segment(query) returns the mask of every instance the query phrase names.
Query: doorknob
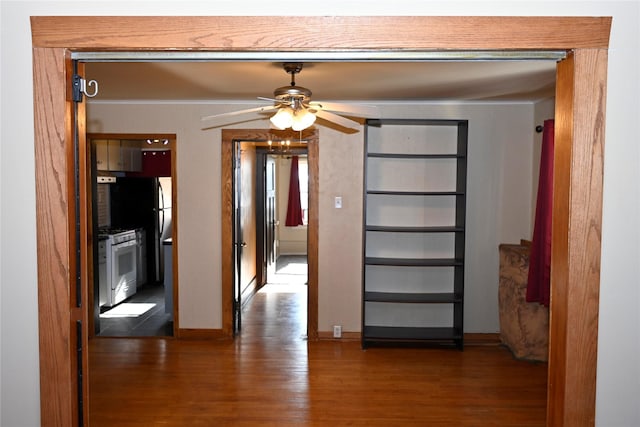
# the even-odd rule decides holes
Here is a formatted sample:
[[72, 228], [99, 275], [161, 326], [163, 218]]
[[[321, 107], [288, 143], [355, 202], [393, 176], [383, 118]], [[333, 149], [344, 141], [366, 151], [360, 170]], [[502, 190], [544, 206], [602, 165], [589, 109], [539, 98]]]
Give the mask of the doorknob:
[[236, 245], [239, 245], [241, 247], [246, 247], [247, 245], [247, 243], [245, 242], [241, 242], [243, 243], [236, 243]]

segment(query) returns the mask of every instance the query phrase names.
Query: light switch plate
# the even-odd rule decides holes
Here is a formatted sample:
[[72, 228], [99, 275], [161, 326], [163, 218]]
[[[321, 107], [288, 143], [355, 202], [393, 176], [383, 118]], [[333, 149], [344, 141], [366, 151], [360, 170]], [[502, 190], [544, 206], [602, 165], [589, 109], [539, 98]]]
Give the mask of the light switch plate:
[[334, 205], [336, 209], [338, 209], [342, 208], [342, 197], [340, 196], [336, 196], [335, 198]]

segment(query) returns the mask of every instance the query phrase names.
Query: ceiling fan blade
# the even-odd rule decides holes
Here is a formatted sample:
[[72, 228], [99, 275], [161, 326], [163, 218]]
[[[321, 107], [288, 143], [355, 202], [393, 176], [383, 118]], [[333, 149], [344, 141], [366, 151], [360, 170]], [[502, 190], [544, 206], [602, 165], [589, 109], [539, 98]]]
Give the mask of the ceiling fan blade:
[[282, 100], [279, 100], [274, 98], [262, 97], [258, 96], [257, 99], [265, 101], [269, 101], [277, 103], [282, 103]]
[[331, 111], [343, 113], [365, 118], [379, 118], [380, 114], [379, 109], [375, 106], [356, 104], [349, 104], [326, 102], [319, 101], [309, 102], [309, 107], [312, 108], [324, 111]]
[[279, 106], [275, 106], [267, 106], [259, 107], [248, 109], [229, 112], [223, 113], [202, 117], [200, 121], [207, 121], [213, 119], [224, 117], [246, 114], [254, 112], [261, 112], [270, 111], [279, 108]]
[[316, 116], [326, 120], [337, 124], [343, 127], [356, 130], [360, 130], [360, 124], [355, 121], [324, 110], [317, 110], [315, 114]]

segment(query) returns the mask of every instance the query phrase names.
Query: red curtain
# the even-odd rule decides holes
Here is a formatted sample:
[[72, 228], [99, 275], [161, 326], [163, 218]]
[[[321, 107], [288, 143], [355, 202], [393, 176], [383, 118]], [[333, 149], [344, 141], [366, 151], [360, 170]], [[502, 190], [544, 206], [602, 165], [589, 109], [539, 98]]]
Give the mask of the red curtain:
[[303, 225], [303, 215], [301, 206], [299, 181], [298, 162], [298, 156], [293, 156], [291, 160], [291, 168], [287, 213], [285, 224], [287, 226], [293, 227]]
[[537, 302], [549, 307], [550, 297], [551, 238], [553, 187], [554, 128], [554, 119], [544, 121], [541, 155], [540, 170], [533, 238], [531, 246], [526, 299], [529, 302]]

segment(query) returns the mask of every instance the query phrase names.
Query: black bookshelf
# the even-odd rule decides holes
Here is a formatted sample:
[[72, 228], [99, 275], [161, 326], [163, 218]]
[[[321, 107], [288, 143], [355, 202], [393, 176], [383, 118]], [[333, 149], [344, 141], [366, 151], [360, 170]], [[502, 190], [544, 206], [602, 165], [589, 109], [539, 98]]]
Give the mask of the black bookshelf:
[[[367, 121], [365, 126], [363, 260], [362, 348], [375, 345], [446, 345], [463, 349], [464, 265], [467, 145], [468, 121], [460, 120], [375, 119]], [[450, 225], [430, 224], [377, 223], [369, 218], [378, 208], [372, 198], [379, 196], [385, 197], [384, 211], [392, 218], [394, 208], [407, 210], [407, 198], [449, 198]], [[446, 161], [456, 183], [445, 190], [429, 188], [428, 183], [412, 182], [409, 188], [398, 188], [398, 183], [392, 183], [389, 190], [379, 183], [384, 177], [376, 176], [371, 163], [375, 161], [382, 164], [386, 161], [402, 162], [402, 174], [413, 167], [420, 171], [425, 170], [440, 161]], [[446, 326], [425, 324], [417, 326], [412, 321], [402, 322], [402, 307], [417, 307], [421, 311], [444, 305], [450, 308]], [[450, 256], [427, 256], [423, 253], [406, 254], [412, 250], [393, 240], [407, 238], [419, 243], [434, 236], [444, 236], [452, 242], [449, 246]], [[447, 147], [455, 147], [448, 152], [437, 146], [438, 141], [422, 141], [420, 130], [415, 137], [409, 134], [416, 127], [451, 127], [456, 140], [446, 141]], [[437, 268], [448, 269], [451, 283], [434, 283], [429, 277], [428, 270]], [[406, 269], [420, 269], [411, 277], [419, 277], [409, 288], [402, 287]], [[378, 269], [386, 269], [385, 279], [373, 285], [371, 275], [380, 274]], [[372, 133], [383, 127], [387, 128], [384, 137]], [[376, 244], [383, 246], [391, 241], [390, 248], [376, 248]], [[426, 212], [416, 211], [417, 216], [427, 216]], [[396, 132], [400, 143], [392, 141]], [[376, 253], [381, 250], [388, 252], [383, 256]], [[375, 233], [385, 238], [374, 239]], [[442, 287], [448, 287], [450, 291], [442, 292]], [[430, 153], [429, 147], [439, 148]], [[419, 209], [421, 203], [412, 203]], [[420, 278], [423, 271], [425, 279]]]

